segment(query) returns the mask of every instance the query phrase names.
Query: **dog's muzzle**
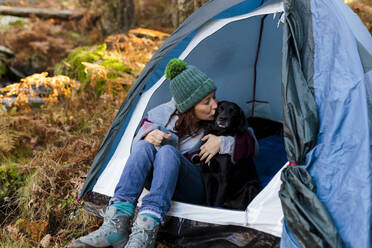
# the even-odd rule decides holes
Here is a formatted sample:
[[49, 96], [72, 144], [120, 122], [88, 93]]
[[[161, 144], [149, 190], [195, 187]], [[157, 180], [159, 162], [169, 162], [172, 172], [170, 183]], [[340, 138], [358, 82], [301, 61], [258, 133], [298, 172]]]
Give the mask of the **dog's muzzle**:
[[216, 125], [220, 128], [227, 128], [229, 126], [229, 122], [227, 120], [223, 119], [217, 119], [216, 121]]

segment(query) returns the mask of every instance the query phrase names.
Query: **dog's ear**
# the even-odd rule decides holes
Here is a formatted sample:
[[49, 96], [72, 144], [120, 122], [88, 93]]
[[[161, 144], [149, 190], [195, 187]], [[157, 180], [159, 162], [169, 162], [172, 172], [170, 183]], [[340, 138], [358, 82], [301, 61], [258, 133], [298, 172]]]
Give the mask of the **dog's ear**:
[[244, 133], [246, 130], [247, 132], [248, 123], [244, 113], [242, 109], [239, 106], [239, 124], [237, 130], [238, 135], [240, 135]]

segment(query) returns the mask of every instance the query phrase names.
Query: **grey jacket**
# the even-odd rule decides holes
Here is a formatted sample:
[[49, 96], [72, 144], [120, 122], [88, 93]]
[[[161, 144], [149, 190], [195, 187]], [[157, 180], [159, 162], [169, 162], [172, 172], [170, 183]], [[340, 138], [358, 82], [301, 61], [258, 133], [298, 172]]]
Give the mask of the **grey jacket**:
[[[179, 140], [178, 136], [169, 130], [165, 128], [167, 125], [172, 115], [176, 110], [176, 105], [174, 99], [162, 104], [148, 111], [147, 115], [143, 120], [140, 128], [135, 136], [133, 142], [134, 146], [138, 141], [142, 139], [149, 133], [153, 130], [158, 129], [168, 134], [171, 134], [171, 139], [169, 140], [164, 139], [162, 145], [169, 144], [174, 146], [178, 149]], [[235, 141], [234, 137], [228, 136], [221, 136], [221, 143], [220, 154], [227, 154], [234, 155]], [[186, 152], [189, 154], [195, 154], [199, 152], [201, 144], [200, 139], [193, 148]], [[258, 143], [255, 137], [254, 133], [252, 129], [247, 130], [254, 139], [255, 146], [254, 151], [254, 155], [258, 153]]]

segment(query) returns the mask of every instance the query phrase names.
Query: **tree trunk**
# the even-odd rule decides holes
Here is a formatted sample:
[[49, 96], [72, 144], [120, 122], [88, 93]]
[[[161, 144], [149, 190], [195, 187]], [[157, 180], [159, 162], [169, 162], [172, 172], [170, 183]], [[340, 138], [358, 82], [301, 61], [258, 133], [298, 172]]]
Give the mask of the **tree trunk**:
[[179, 26], [182, 23], [196, 10], [202, 6], [202, 5], [208, 1], [209, 0], [172, 0], [172, 6], [173, 10], [172, 19], [172, 23], [175, 28]]
[[132, 28], [135, 23], [135, 16], [134, 5], [133, 0], [110, 0], [106, 2], [107, 7], [107, 11], [103, 12], [101, 22], [104, 34], [105, 35], [119, 33], [125, 33], [131, 28]]
[[194, 0], [178, 0], [178, 8], [179, 20], [179, 24], [183, 23], [187, 18], [189, 16], [194, 12]]
[[99, 22], [101, 31], [104, 36], [117, 33], [126, 33], [129, 29], [133, 27], [135, 23], [135, 13], [134, 4], [133, 0], [79, 0], [79, 3], [84, 7], [88, 8], [98, 16], [102, 17]]
[[173, 28], [177, 28], [178, 27], [180, 23], [179, 23], [178, 6], [178, 0], [171, 0], [172, 9], [171, 14], [172, 12], [172, 24]]

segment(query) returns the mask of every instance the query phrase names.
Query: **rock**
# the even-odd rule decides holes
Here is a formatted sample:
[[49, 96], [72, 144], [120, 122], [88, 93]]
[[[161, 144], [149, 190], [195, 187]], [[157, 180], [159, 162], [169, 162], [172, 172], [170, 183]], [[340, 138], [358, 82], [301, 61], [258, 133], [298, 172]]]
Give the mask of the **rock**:
[[44, 248], [46, 248], [50, 247], [51, 243], [52, 236], [49, 234], [48, 234], [44, 236], [40, 242], [40, 246]]

